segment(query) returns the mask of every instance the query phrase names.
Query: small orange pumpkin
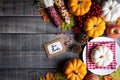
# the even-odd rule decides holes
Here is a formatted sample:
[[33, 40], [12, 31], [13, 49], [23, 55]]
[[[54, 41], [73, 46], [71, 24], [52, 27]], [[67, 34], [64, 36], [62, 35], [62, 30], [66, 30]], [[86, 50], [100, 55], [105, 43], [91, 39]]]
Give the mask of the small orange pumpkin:
[[64, 73], [65, 73], [68, 80], [82, 80], [86, 74], [87, 73], [86, 66], [80, 59], [74, 58], [72, 59], [67, 61], [64, 67]]
[[68, 6], [69, 10], [73, 15], [77, 16], [81, 16], [88, 12], [90, 9], [92, 3], [91, 0], [68, 0]]
[[97, 17], [93, 16], [92, 17], [87, 19], [84, 23], [84, 30], [89, 37], [95, 38], [99, 36], [103, 35], [106, 28], [105, 22], [101, 17]]

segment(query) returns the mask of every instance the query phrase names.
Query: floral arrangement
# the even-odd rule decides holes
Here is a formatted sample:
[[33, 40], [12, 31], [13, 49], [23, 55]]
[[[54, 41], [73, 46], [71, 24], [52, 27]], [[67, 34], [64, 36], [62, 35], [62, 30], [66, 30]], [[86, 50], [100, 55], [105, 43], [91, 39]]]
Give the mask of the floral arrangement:
[[[99, 0], [44, 0], [41, 2], [45, 5], [44, 8], [40, 9], [40, 14], [44, 15], [43, 16], [43, 21], [46, 22], [50, 20], [56, 27], [62, 31], [70, 30], [74, 32], [76, 39], [79, 44], [73, 46], [72, 49], [73, 52], [79, 54], [82, 52], [82, 46], [85, 46], [90, 39], [96, 38], [103, 35], [107, 35], [107, 36], [112, 38], [116, 38], [120, 37], [120, 3], [116, 0], [103, 0], [105, 1]], [[85, 66], [83, 62], [79, 59], [72, 59], [74, 60], [70, 60], [65, 64], [63, 73], [57, 73], [53, 74], [48, 72], [44, 78], [41, 77], [40, 80], [78, 80], [82, 80], [83, 78], [86, 80], [90, 80], [90, 78], [93, 80], [119, 80], [120, 78], [117, 76], [119, 72], [120, 73], [119, 69], [109, 75], [105, 76], [98, 76], [94, 74], [92, 75], [85, 74], [87, 73], [82, 73], [84, 69], [84, 72], [86, 71]], [[84, 67], [79, 68], [80, 65], [84, 66]], [[78, 75], [81, 74], [83, 75]], [[86, 78], [87, 77], [89, 78]]]
[[[115, 27], [114, 31], [112, 33], [110, 28], [109, 31], [106, 32], [107, 29], [112, 27], [109, 27], [110, 26], [114, 24], [115, 24], [119, 25], [120, 21], [120, 3], [119, 3], [115, 0], [102, 1], [98, 0], [74, 0], [76, 1], [70, 0], [66, 1], [62, 0], [42, 0], [40, 1], [41, 5], [44, 5], [44, 8], [40, 9], [40, 14], [44, 15], [43, 16], [43, 20], [46, 22], [50, 20], [55, 24], [55, 26], [62, 30], [62, 31], [71, 30], [77, 35], [79, 35], [83, 33], [87, 34], [88, 36], [93, 38], [98, 37], [104, 34], [107, 34], [109, 36], [109, 34], [116, 34], [119, 36], [110, 36], [111, 37], [118, 38], [120, 35], [119, 28], [115, 26], [114, 26], [112, 29]], [[104, 24], [104, 28], [102, 33], [100, 33], [94, 30], [87, 30], [86, 27], [87, 23], [89, 26], [91, 19], [93, 22], [91, 26], [92, 29], [101, 30], [101, 28], [100, 26]], [[98, 23], [98, 20], [97, 22], [94, 20], [90, 18], [92, 17], [100, 18], [104, 21]], [[93, 36], [89, 33], [92, 33], [97, 36]], [[86, 5], [87, 4], [89, 5]]]

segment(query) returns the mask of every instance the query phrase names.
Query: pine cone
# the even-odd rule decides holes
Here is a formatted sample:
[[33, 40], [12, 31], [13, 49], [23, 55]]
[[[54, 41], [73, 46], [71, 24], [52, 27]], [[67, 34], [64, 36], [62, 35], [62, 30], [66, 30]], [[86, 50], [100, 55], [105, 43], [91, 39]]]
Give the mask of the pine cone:
[[72, 52], [77, 53], [75, 54], [80, 54], [82, 51], [82, 47], [78, 45], [74, 45], [72, 48]]
[[89, 40], [89, 37], [85, 34], [80, 34], [78, 37], [78, 41], [81, 45], [85, 45]]

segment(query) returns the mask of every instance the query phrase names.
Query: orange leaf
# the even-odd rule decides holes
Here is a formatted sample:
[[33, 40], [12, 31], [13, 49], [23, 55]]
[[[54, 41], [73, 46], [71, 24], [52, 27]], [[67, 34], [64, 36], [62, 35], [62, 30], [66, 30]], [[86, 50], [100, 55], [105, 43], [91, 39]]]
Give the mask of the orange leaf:
[[120, 25], [120, 17], [116, 20], [116, 24]]
[[39, 11], [41, 15], [44, 15], [46, 13], [44, 8], [42, 9], [39, 10]]
[[45, 80], [45, 78], [44, 77], [40, 77], [39, 80]]
[[51, 72], [47, 72], [45, 77], [46, 79], [47, 80], [55, 80], [55, 79], [52, 73]]
[[48, 22], [49, 21], [49, 17], [47, 15], [43, 15], [43, 20], [44, 22]]
[[44, 22], [48, 22], [49, 21], [49, 17], [45, 10], [46, 9], [42, 9], [39, 11], [42, 16], [42, 18]]
[[111, 76], [110, 75], [106, 75], [105, 77], [104, 75], [104, 80], [113, 80]]

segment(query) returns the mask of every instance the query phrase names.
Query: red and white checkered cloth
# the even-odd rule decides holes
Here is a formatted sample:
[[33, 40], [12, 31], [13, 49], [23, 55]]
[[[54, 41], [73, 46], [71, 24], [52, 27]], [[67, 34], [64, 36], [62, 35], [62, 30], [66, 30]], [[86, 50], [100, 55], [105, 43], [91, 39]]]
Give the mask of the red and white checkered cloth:
[[[105, 42], [107, 41], [97, 42], [95, 42], [91, 41], [93, 42], [88, 42], [86, 48], [86, 61], [88, 70], [95, 69], [116, 69], [116, 63], [117, 65], [116, 60], [116, 42], [114, 41], [109, 41]], [[97, 46], [105, 46], [109, 48], [109, 50], [110, 48], [113, 53], [113, 60], [108, 66], [104, 67], [98, 66], [94, 63], [92, 61], [90, 57], [90, 54], [92, 50], [93, 49]]]

